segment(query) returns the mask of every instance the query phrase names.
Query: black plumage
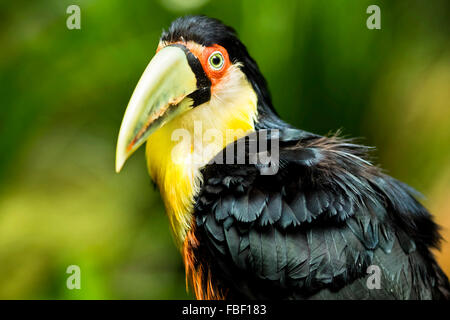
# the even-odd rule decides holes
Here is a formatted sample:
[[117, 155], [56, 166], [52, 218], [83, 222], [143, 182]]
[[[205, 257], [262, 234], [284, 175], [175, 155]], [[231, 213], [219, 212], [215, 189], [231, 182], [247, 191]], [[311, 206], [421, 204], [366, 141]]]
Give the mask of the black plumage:
[[[192, 41], [207, 46], [218, 44], [226, 48], [233, 63], [239, 62], [258, 97], [258, 118], [255, 137], [264, 130], [269, 130], [268, 143], [279, 143], [279, 166], [276, 175], [265, 175], [266, 165], [260, 163], [232, 164], [219, 164], [213, 161], [202, 169], [203, 184], [195, 199], [195, 234], [198, 244], [192, 248], [196, 268], [210, 266], [204, 277], [212, 278], [220, 291], [229, 298], [290, 299], [432, 299], [449, 298], [450, 285], [447, 278], [435, 261], [430, 249], [437, 247], [440, 239], [437, 227], [429, 213], [416, 199], [417, 193], [410, 187], [385, 174], [367, 160], [368, 148], [338, 137], [324, 137], [294, 128], [280, 119], [274, 110], [266, 83], [256, 64], [231, 28], [214, 19], [198, 16], [177, 19], [160, 40], [167, 42]], [[369, 265], [377, 265], [381, 271], [381, 289], [369, 289], [366, 284]], [[246, 160], [255, 156], [249, 151], [247, 139]], [[271, 152], [269, 147], [258, 152]], [[202, 285], [210, 284], [205, 280]]]
[[[197, 233], [200, 243], [198, 257], [209, 265], [222, 286], [229, 289], [228, 297], [263, 298], [295, 298], [360, 299], [364, 298], [385, 299], [423, 299], [448, 297], [448, 280], [436, 263], [430, 251], [439, 241], [438, 231], [430, 215], [416, 200], [412, 189], [383, 173], [363, 158], [367, 148], [336, 137], [319, 137], [298, 132], [304, 138], [294, 141], [280, 139], [280, 157], [284, 164], [275, 175], [262, 175], [258, 165], [225, 165], [212, 163], [203, 169], [204, 185], [196, 201]], [[369, 289], [366, 285], [369, 265], [378, 265], [382, 272], [381, 289]]]

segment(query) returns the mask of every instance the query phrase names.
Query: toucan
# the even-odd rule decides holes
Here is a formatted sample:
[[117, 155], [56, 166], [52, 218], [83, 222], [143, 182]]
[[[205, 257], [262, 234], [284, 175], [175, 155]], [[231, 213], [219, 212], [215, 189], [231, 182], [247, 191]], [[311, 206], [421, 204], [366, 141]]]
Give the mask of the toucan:
[[414, 189], [382, 172], [378, 166], [372, 164], [368, 155], [370, 149], [338, 134], [323, 136], [298, 129], [280, 119], [273, 106], [266, 81], [233, 28], [207, 16], [184, 16], [176, 19], [162, 34], [156, 52], [139, 80], [126, 109], [119, 132], [116, 153], [116, 171], [119, 172], [130, 155], [146, 142], [145, 153], [149, 174], [159, 190], [164, 203], [176, 244], [184, 261], [187, 287], [191, 287], [197, 299], [446, 299], [450, 296], [449, 281], [433, 256], [432, 250], [440, 245], [439, 228], [428, 211], [419, 202], [419, 195]]

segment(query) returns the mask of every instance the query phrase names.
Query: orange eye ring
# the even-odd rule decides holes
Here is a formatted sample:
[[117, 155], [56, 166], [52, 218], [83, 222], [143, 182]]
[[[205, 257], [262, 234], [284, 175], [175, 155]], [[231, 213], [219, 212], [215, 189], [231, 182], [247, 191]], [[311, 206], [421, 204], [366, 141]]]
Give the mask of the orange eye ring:
[[210, 79], [213, 85], [225, 74], [227, 70], [230, 65], [229, 57], [226, 49], [219, 45], [215, 44], [209, 47], [205, 47], [202, 53], [202, 57], [201, 61], [206, 74]]

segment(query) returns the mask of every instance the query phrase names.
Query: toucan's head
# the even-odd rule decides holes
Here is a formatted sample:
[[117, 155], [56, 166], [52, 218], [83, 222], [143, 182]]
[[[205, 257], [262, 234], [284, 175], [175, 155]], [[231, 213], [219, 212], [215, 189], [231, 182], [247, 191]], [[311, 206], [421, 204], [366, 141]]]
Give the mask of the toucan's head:
[[[209, 120], [200, 118], [213, 116], [223, 120], [223, 125], [233, 126], [233, 118], [246, 117], [252, 121], [258, 121], [258, 115], [264, 115], [271, 112], [272, 106], [266, 83], [255, 62], [249, 55], [246, 48], [237, 37], [234, 29], [225, 25], [218, 20], [203, 16], [187, 16], [176, 19], [167, 31], [163, 32], [155, 55], [145, 70], [135, 89], [128, 106], [120, 130], [116, 158], [116, 171], [120, 171], [128, 157], [146, 141], [153, 133], [166, 124], [198, 108], [210, 109], [185, 118], [189, 120]], [[244, 96], [253, 94], [256, 98], [257, 111], [243, 106], [250, 97]]]
[[171, 222], [174, 233], [179, 244], [183, 242], [191, 224], [194, 198], [199, 189], [202, 177], [199, 170], [231, 142], [268, 123], [275, 123], [277, 118], [273, 112], [266, 83], [255, 62], [249, 55], [246, 48], [237, 37], [235, 31], [217, 20], [202, 16], [190, 16], [176, 19], [167, 31], [162, 34], [156, 53], [145, 70], [135, 89], [124, 116], [119, 133], [116, 155], [116, 171], [120, 171], [128, 157], [146, 141], [146, 156], [149, 173], [158, 186]]

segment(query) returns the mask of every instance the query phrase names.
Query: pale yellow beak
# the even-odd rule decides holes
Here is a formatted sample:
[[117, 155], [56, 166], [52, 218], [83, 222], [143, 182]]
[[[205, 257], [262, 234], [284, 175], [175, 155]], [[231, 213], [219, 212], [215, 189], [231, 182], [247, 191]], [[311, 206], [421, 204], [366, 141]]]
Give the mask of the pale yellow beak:
[[131, 97], [123, 118], [119, 133], [116, 152], [116, 172], [119, 172], [128, 158], [144, 143], [153, 132], [175, 117], [191, 109], [192, 103], [181, 102], [197, 89], [197, 81], [194, 73], [189, 65], [187, 57], [185, 53], [181, 48], [173, 46], [169, 46], [162, 49], [153, 57], [140, 79]]

